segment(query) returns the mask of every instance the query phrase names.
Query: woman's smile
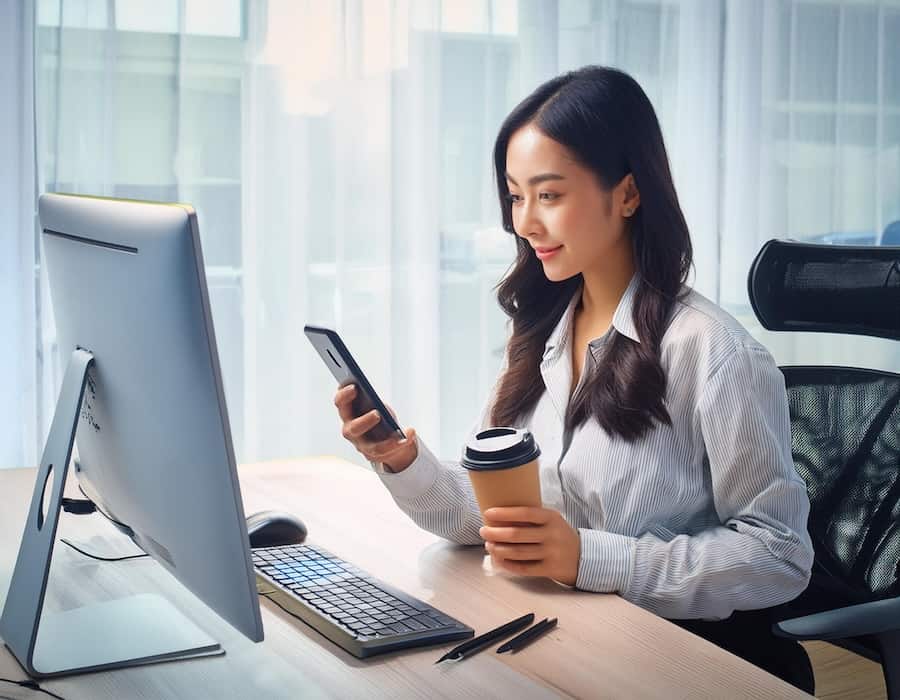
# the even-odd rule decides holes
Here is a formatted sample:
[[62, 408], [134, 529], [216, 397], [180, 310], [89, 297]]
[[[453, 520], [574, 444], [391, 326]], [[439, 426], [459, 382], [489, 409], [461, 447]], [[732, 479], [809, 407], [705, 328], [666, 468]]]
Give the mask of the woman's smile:
[[541, 260], [546, 260], [555, 255], [563, 246], [559, 245], [554, 247], [535, 247], [535, 252], [537, 257]]

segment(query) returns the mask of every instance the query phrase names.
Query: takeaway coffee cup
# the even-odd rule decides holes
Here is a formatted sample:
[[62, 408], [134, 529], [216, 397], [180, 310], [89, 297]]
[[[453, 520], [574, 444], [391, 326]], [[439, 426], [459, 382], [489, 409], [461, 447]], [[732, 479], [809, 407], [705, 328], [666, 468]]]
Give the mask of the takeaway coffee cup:
[[467, 470], [481, 513], [492, 507], [509, 506], [542, 506], [538, 462], [540, 450], [529, 430], [504, 427], [494, 427], [477, 433], [466, 445], [461, 463]]

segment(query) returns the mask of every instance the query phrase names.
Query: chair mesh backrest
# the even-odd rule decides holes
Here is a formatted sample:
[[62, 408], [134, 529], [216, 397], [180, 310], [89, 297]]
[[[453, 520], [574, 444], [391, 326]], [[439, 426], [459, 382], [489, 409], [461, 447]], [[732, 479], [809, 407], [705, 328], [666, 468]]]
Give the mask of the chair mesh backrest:
[[816, 553], [817, 568], [832, 580], [825, 587], [837, 590], [850, 601], [859, 602], [898, 594], [898, 561], [900, 557], [900, 375], [858, 369], [823, 367], [784, 367], [791, 414], [793, 451], [796, 468], [806, 482], [811, 504], [809, 527]]
[[765, 244], [753, 263], [748, 280], [749, 294], [755, 313], [764, 327], [771, 330], [848, 333], [900, 339], [900, 247], [819, 245], [773, 240]]

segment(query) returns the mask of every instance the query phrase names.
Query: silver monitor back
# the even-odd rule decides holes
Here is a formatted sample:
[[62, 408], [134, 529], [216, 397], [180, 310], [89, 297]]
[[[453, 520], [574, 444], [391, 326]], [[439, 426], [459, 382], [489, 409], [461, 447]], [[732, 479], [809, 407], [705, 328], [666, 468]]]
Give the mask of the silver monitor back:
[[61, 358], [65, 361], [77, 346], [94, 354], [77, 428], [78, 482], [86, 494], [111, 517], [132, 529], [134, 541], [207, 605], [254, 642], [263, 639], [263, 631], [210, 308], [196, 214], [190, 206], [45, 193], [39, 200], [39, 217]]

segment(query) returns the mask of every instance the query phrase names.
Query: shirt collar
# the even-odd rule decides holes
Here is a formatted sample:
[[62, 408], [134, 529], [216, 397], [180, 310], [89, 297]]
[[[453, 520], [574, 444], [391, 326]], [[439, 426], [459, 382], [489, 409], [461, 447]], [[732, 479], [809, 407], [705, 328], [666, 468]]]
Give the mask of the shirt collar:
[[612, 325], [618, 332], [636, 342], [640, 344], [640, 339], [633, 318], [633, 314], [635, 299], [640, 283], [639, 275], [635, 273], [629, 283], [619, 302], [613, 317]]
[[[572, 325], [575, 309], [582, 296], [583, 284], [575, 290], [566, 309], [545, 344], [544, 359], [557, 355], [565, 349], [572, 334]], [[633, 319], [633, 310], [635, 298], [639, 284], [639, 278], [636, 272], [626, 288], [618, 304], [612, 320], [612, 326], [618, 332], [636, 342], [640, 341]], [[590, 340], [591, 345], [597, 342], [600, 338]]]

